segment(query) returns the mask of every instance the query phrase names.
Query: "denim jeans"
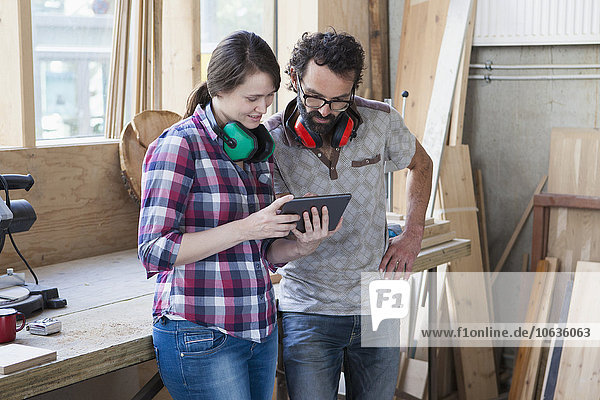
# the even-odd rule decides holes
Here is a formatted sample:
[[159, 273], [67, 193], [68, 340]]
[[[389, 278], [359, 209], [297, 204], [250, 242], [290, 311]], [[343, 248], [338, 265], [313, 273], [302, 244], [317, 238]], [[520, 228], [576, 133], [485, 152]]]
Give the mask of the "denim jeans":
[[283, 356], [288, 392], [292, 400], [333, 400], [337, 398], [338, 386], [343, 363], [347, 399], [364, 399], [389, 400], [393, 399], [397, 379], [400, 356], [400, 347], [361, 347], [361, 316], [336, 316], [283, 312], [282, 324], [283, 336]]
[[277, 329], [262, 344], [230, 336], [213, 329], [203, 327], [185, 320], [171, 320], [163, 317], [153, 325], [153, 339], [159, 371], [163, 381], [171, 396], [176, 400], [184, 399], [205, 400], [264, 400], [271, 399], [274, 386], [277, 351]]

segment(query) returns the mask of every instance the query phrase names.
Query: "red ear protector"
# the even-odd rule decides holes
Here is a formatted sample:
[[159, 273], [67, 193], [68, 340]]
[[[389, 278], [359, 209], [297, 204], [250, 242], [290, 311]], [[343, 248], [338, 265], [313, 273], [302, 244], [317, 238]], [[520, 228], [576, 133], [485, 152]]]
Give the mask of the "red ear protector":
[[[332, 132], [331, 146], [335, 148], [344, 146], [356, 136], [356, 132], [360, 123], [360, 118], [353, 109], [349, 108], [345, 111], [340, 113], [333, 127]], [[297, 139], [307, 148], [322, 148], [323, 142], [320, 134], [310, 131], [307, 127], [299, 113], [296, 105], [293, 111], [286, 120], [286, 127], [295, 134]], [[296, 104], [296, 99], [292, 101]]]

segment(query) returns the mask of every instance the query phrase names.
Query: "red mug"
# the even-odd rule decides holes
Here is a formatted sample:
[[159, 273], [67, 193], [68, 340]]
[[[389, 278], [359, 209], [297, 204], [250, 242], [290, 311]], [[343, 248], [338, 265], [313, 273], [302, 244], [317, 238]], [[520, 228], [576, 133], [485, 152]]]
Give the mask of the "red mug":
[[[11, 308], [6, 308], [4, 309], [0, 309], [0, 343], [4, 343], [13, 341], [16, 337], [16, 333], [24, 328], [26, 320], [23, 314]], [[17, 328], [16, 323], [17, 315], [21, 315], [22, 321], [21, 326]]]

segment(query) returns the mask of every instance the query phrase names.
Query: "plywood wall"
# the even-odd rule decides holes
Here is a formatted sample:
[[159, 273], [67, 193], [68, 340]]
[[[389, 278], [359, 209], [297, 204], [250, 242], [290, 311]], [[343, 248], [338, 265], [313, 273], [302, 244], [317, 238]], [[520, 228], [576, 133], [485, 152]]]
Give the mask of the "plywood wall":
[[[23, 198], [29, 201], [37, 213], [37, 220], [29, 231], [13, 235], [17, 246], [33, 268], [44, 265], [134, 248], [137, 243], [138, 205], [129, 197], [121, 180], [117, 142], [99, 144], [8, 150], [0, 151], [0, 173], [30, 173], [36, 182], [30, 191], [14, 190], [10, 192], [11, 199]], [[0, 256], [0, 268], [13, 267], [18, 270], [25, 268], [7, 238], [7, 242]]]

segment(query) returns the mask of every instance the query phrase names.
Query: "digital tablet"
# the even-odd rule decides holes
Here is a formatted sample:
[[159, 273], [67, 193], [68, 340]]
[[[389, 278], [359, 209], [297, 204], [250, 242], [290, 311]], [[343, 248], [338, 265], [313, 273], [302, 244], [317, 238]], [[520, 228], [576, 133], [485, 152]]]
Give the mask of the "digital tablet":
[[323, 206], [327, 206], [329, 217], [329, 230], [333, 230], [335, 229], [351, 198], [351, 194], [334, 194], [336, 195], [313, 196], [296, 198], [286, 203], [282, 207], [282, 214], [297, 214], [301, 217], [297, 224], [297, 229], [301, 232], [305, 232], [304, 220], [302, 215], [305, 210], [311, 215], [311, 209], [313, 206], [317, 208], [319, 212], [319, 217], [322, 218], [321, 211]]

